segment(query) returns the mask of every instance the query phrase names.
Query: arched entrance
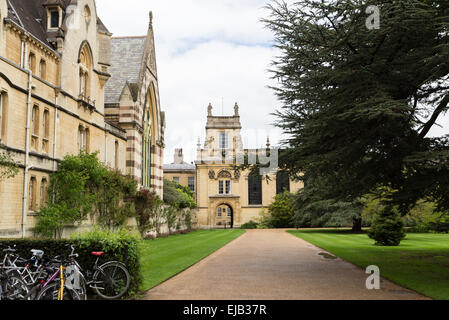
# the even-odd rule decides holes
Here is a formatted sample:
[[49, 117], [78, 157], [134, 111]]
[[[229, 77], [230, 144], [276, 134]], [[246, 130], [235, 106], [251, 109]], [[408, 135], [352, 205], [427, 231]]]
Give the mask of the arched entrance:
[[231, 205], [230, 205], [226, 203], [223, 203], [218, 205], [215, 211], [215, 215], [216, 227], [219, 228], [231, 228], [231, 230], [234, 226], [234, 211]]

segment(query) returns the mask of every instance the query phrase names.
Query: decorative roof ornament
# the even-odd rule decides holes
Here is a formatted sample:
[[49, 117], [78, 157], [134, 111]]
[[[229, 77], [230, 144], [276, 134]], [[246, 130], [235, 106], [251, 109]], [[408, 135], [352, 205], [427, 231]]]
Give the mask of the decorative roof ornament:
[[149, 13], [149, 28], [152, 28], [153, 24], [153, 14], [151, 10]]
[[208, 108], [208, 116], [212, 116], [212, 110], [213, 108], [211, 103], [209, 103]]
[[267, 138], [267, 145], [266, 143], [267, 149], [269, 149], [271, 144], [270, 143], [270, 139], [268, 135]]
[[239, 107], [236, 101], [234, 108], [234, 116], [237, 116], [235, 117], [239, 116]]

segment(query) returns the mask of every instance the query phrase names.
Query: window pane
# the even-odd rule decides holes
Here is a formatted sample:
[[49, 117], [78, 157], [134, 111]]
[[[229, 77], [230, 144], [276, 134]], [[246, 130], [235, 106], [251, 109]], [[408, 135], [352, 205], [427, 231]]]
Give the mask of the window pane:
[[228, 134], [224, 133], [221, 133], [220, 136], [219, 144], [219, 148], [223, 149], [227, 149], [228, 147]]
[[230, 190], [231, 184], [230, 186], [230, 181], [226, 181], [226, 194], [230, 194]]
[[262, 204], [262, 180], [260, 176], [261, 175], [253, 175], [255, 176], [250, 175], [248, 178], [248, 194], [249, 204], [252, 205], [258, 205]]
[[219, 194], [223, 194], [224, 192], [224, 190], [223, 181], [219, 181]]
[[180, 179], [179, 177], [173, 177], [173, 181], [177, 183], [179, 183]]
[[52, 28], [58, 28], [59, 26], [59, 12], [57, 11], [52, 11], [50, 15], [51, 15], [51, 19], [50, 26]]
[[3, 130], [2, 126], [3, 122], [3, 94], [0, 93], [0, 139], [1, 141]]
[[195, 181], [194, 177], [188, 177], [188, 186], [193, 192], [195, 188]]
[[218, 217], [221, 218], [222, 216], [222, 209], [220, 208], [218, 208]]

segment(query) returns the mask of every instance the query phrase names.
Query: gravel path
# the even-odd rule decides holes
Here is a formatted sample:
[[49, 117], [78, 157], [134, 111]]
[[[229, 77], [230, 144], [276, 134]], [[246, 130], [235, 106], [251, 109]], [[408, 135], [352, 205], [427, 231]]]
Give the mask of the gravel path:
[[427, 299], [425, 297], [381, 278], [380, 290], [366, 290], [365, 283], [368, 276], [363, 270], [338, 258], [324, 254], [322, 250], [288, 233], [284, 230], [248, 230], [245, 234], [185, 271], [147, 292], [144, 298], [148, 300], [308, 300], [361, 299], [365, 300], [376, 299], [400, 300], [407, 299]]

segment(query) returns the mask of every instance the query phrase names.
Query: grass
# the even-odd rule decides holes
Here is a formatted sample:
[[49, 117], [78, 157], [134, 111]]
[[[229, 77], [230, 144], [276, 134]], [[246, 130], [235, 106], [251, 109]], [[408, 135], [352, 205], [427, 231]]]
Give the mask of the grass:
[[141, 269], [143, 280], [141, 287], [141, 291], [146, 291], [154, 287], [188, 268], [211, 254], [243, 234], [244, 230], [235, 229], [233, 230], [202, 230], [196, 231], [183, 235], [174, 235], [167, 238], [159, 238], [155, 240], [151, 240], [143, 241], [141, 248]]
[[403, 286], [435, 299], [443, 300], [449, 300], [449, 234], [409, 233], [398, 247], [388, 247], [374, 246], [374, 241], [368, 237], [366, 233], [353, 234], [343, 230], [295, 230], [290, 233], [311, 243], [345, 260], [363, 268], [372, 265], [377, 265], [380, 269], [381, 276]]

